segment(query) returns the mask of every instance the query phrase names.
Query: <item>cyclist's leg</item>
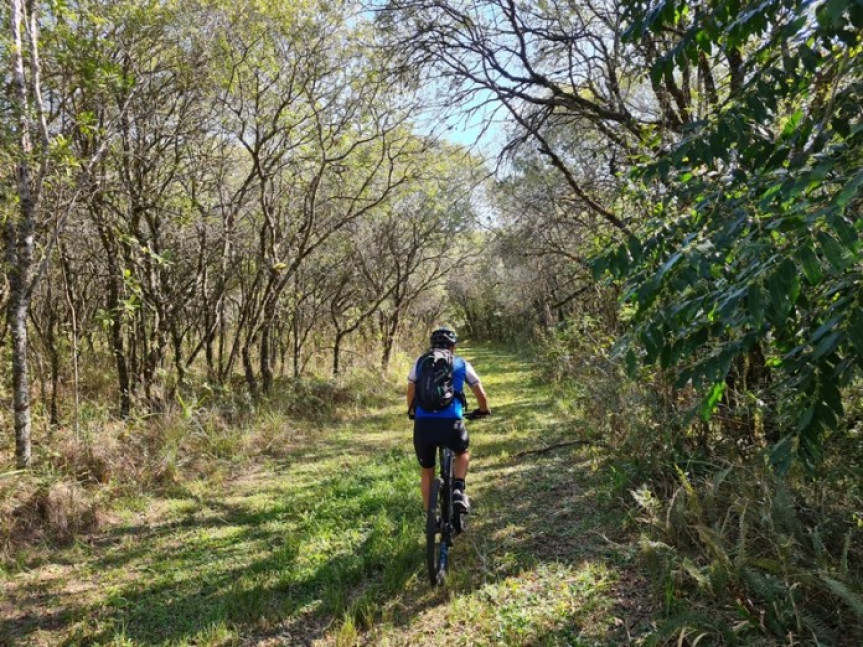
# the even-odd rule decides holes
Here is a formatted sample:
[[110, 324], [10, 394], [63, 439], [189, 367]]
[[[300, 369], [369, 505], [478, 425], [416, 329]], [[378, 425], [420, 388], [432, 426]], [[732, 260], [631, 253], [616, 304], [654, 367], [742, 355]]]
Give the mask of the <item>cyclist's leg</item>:
[[454, 469], [454, 474], [455, 478], [464, 481], [466, 478], [469, 466], [470, 456], [469, 450], [466, 450], [460, 454], [455, 454]]
[[467, 474], [470, 459], [469, 444], [469, 435], [462, 419], [451, 421], [448, 437], [446, 440], [446, 444], [453, 452], [455, 456], [454, 467], [454, 478], [464, 480]]
[[455, 453], [454, 468], [454, 474], [456, 495], [454, 500], [455, 504], [466, 512], [470, 511], [470, 504], [465, 492], [465, 481], [467, 474], [470, 460], [469, 443], [469, 436], [462, 419], [457, 419], [452, 425], [447, 445]]
[[421, 467], [421, 491], [424, 509], [428, 508], [430, 488], [435, 476], [435, 468], [433, 466], [429, 468]]
[[434, 427], [434, 423], [426, 419], [416, 419], [414, 426], [414, 443], [415, 453], [421, 469], [420, 485], [424, 509], [428, 507], [430, 487], [435, 475], [436, 444], [437, 438]]

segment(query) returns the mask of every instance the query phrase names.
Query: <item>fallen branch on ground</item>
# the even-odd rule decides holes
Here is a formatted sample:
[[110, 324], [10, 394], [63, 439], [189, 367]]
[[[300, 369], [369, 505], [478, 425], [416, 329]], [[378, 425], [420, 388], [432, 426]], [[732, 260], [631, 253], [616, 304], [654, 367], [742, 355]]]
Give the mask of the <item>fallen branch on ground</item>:
[[569, 446], [584, 445], [588, 445], [602, 447], [608, 447], [607, 443], [601, 441], [581, 440], [574, 440], [554, 444], [538, 449], [527, 450], [513, 454], [516, 458], [534, 454], [541, 454], [556, 449]]

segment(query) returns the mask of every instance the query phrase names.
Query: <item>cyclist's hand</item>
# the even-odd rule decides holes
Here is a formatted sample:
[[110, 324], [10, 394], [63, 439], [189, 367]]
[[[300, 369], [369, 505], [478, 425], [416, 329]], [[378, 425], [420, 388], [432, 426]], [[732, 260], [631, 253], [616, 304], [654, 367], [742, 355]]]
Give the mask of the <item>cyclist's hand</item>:
[[410, 420], [414, 420], [415, 418], [415, 410], [411, 409], [409, 411], [408, 409], [407, 415]]
[[470, 412], [466, 417], [469, 419], [474, 419], [491, 415], [490, 410], [482, 410], [477, 408]]

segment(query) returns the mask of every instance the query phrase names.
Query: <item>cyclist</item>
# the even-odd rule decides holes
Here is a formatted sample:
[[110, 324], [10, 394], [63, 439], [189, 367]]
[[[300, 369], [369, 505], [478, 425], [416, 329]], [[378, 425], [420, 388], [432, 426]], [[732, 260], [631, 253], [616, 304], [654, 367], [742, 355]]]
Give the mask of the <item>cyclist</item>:
[[479, 413], [486, 416], [490, 413], [485, 392], [479, 377], [469, 362], [454, 354], [457, 338], [455, 331], [447, 327], [440, 327], [432, 332], [430, 339], [431, 347], [448, 350], [453, 353], [453, 385], [456, 395], [449, 406], [442, 411], [432, 412], [415, 405], [416, 385], [419, 359], [415, 362], [408, 376], [407, 399], [409, 416], [414, 419], [414, 447], [421, 470], [421, 489], [424, 507], [428, 507], [429, 493], [435, 474], [436, 446], [443, 445], [449, 447], [455, 455], [454, 466], [454, 483], [453, 506], [466, 514], [470, 512], [470, 501], [464, 490], [469, 462], [469, 437], [463, 421], [465, 399], [463, 392], [465, 382], [470, 387], [477, 400]]

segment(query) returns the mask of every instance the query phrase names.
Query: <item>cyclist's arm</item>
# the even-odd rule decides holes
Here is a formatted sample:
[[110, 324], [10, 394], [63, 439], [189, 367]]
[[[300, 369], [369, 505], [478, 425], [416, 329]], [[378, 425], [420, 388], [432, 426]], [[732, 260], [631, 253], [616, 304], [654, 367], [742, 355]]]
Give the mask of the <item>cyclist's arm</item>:
[[406, 394], [407, 406], [409, 411], [412, 410], [415, 394], [416, 387], [414, 382], [410, 381], [408, 383]]
[[467, 384], [471, 389], [477, 401], [479, 410], [484, 413], [489, 413], [489, 411], [486, 394], [480, 380], [479, 376], [469, 362], [465, 361], [465, 372], [466, 370], [465, 380]]
[[416, 362], [412, 367], [408, 375], [408, 384], [406, 393], [407, 407], [409, 412], [414, 411], [414, 401], [416, 389], [416, 383], [417, 375]]
[[477, 401], [478, 407], [480, 411], [487, 412], [489, 411], [486, 394], [482, 385], [481, 382], [476, 382], [475, 384], [469, 385]]

